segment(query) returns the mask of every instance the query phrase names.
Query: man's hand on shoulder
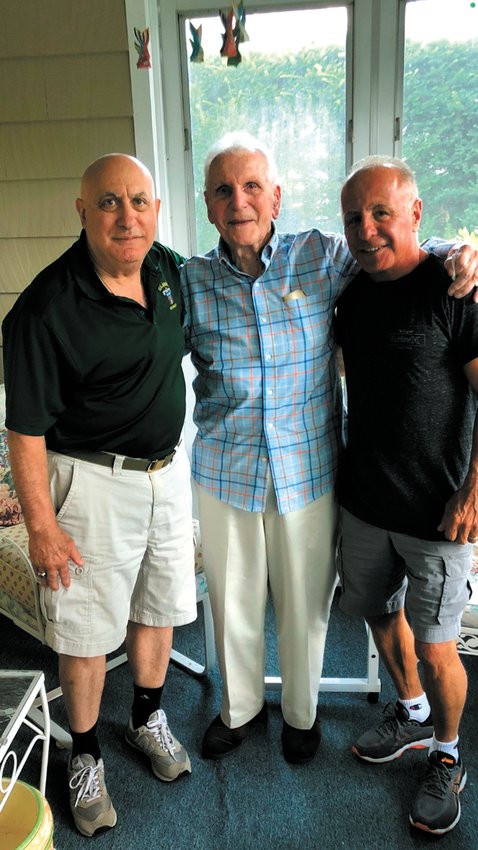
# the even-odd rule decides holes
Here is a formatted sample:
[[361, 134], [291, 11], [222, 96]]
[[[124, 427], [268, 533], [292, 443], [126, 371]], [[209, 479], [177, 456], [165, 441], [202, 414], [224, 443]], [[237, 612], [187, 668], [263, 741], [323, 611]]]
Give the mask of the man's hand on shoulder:
[[478, 249], [467, 243], [457, 244], [451, 248], [445, 261], [444, 266], [453, 281], [448, 290], [448, 294], [457, 298], [461, 298], [468, 294], [475, 288], [473, 300], [478, 302], [478, 265]]
[[69, 563], [70, 559], [77, 567], [83, 566], [84, 562], [72, 538], [55, 523], [52, 527], [43, 529], [39, 532], [29, 532], [29, 549], [30, 557], [34, 570], [39, 573], [46, 572], [46, 576], [39, 579], [42, 586], [49, 586], [53, 590], [58, 590], [60, 586], [69, 587], [70, 583], [70, 576]]

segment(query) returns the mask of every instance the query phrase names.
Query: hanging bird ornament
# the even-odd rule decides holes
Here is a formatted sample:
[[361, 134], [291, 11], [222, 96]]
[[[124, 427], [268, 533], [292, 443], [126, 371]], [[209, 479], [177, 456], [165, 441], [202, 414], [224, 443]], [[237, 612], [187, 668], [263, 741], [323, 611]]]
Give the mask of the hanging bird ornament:
[[246, 14], [243, 0], [238, 4], [233, 0], [231, 8], [228, 13], [221, 11], [219, 13], [225, 31], [222, 35], [222, 46], [220, 51], [220, 55], [227, 58], [227, 65], [236, 66], [243, 60], [239, 50], [239, 44], [243, 43], [249, 40], [245, 27]]
[[148, 48], [149, 40], [149, 28], [144, 29], [142, 31], [135, 27], [134, 29], [135, 41], [135, 48], [139, 56], [137, 63], [137, 69], [151, 68], [151, 60]]
[[233, 25], [234, 12], [232, 8], [228, 13], [220, 11], [219, 13], [225, 31], [222, 35], [222, 46], [220, 51], [220, 55], [229, 59], [235, 57], [237, 53], [237, 50], [234, 38]]
[[234, 34], [236, 42], [236, 45], [249, 41], [249, 37], [246, 31], [245, 27], [246, 15], [243, 0], [240, 0], [239, 4], [234, 3], [232, 4], [236, 20], [236, 25], [234, 29]]
[[199, 63], [204, 63], [204, 51], [201, 44], [202, 34], [202, 25], [200, 25], [196, 28], [190, 21], [190, 31], [192, 38], [189, 40], [192, 48], [192, 52], [190, 56], [190, 62]]

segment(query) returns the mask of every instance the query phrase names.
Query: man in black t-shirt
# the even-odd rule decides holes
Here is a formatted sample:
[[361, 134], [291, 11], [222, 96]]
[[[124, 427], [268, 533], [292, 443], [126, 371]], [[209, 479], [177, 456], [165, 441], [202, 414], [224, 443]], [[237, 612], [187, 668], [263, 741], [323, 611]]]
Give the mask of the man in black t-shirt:
[[73, 741], [68, 773], [71, 812], [78, 830], [87, 836], [116, 824], [116, 813], [105, 785], [104, 766], [96, 733], [105, 674], [105, 655], [119, 647], [125, 639], [134, 682], [134, 698], [125, 741], [148, 756], [155, 776], [168, 782], [191, 770], [188, 754], [171, 732], [160, 703], [171, 650], [173, 627], [195, 620], [196, 607], [189, 465], [184, 448], [179, 446], [185, 411], [185, 389], [181, 363], [184, 347], [178, 270], [183, 258], [154, 241], [159, 205], [151, 175], [138, 159], [113, 153], [93, 162], [84, 173], [76, 205], [83, 229], [80, 239], [26, 288], [4, 321], [6, 416], [11, 467], [29, 535], [30, 558], [42, 589], [47, 642], [59, 655], [60, 678]]
[[[477, 486], [478, 480], [478, 447], [474, 438], [478, 385], [478, 314], [471, 295], [460, 301], [448, 298], [446, 275], [438, 262], [420, 249], [417, 237], [422, 208], [412, 171], [403, 161], [385, 157], [370, 157], [357, 164], [343, 186], [342, 203], [345, 232], [351, 252], [363, 270], [337, 301], [336, 320], [337, 341], [342, 347], [346, 378], [348, 411], [346, 443], [339, 472], [338, 493], [342, 511], [339, 558], [342, 592], [340, 606], [348, 613], [367, 618], [381, 656], [392, 677], [399, 697], [394, 710], [379, 726], [364, 733], [354, 744], [353, 753], [371, 763], [389, 762], [410, 748], [429, 747], [427, 772], [414, 798], [409, 817], [414, 827], [440, 835], [454, 828], [460, 817], [459, 794], [467, 779], [458, 748], [458, 730], [466, 696], [466, 675], [455, 647], [462, 613], [468, 599], [467, 577], [471, 563], [471, 545], [478, 536]], [[423, 665], [425, 692], [417, 672], [417, 657]]]

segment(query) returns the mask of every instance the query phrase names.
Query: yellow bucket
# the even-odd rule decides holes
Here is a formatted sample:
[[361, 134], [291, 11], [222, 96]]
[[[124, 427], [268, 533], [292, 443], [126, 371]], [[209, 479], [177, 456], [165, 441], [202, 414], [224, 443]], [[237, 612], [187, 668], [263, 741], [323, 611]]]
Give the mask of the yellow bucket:
[[[50, 807], [44, 796], [35, 788], [19, 780], [18, 779], [3, 809], [0, 813], [0, 850], [53, 850], [53, 819]], [[3, 785], [8, 787], [9, 779], [3, 778]], [[0, 803], [4, 796], [0, 791]]]

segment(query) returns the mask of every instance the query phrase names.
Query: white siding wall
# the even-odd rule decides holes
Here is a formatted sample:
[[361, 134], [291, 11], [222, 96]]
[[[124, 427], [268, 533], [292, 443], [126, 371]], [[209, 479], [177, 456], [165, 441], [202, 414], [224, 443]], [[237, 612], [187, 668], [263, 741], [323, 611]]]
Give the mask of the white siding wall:
[[96, 157], [113, 150], [134, 154], [135, 148], [126, 20], [124, 0], [6, 0], [0, 7], [0, 321], [23, 289], [39, 271], [67, 248], [77, 237], [80, 229], [74, 201], [79, 192], [79, 180], [86, 166]]

